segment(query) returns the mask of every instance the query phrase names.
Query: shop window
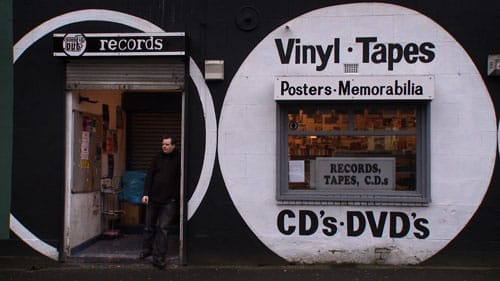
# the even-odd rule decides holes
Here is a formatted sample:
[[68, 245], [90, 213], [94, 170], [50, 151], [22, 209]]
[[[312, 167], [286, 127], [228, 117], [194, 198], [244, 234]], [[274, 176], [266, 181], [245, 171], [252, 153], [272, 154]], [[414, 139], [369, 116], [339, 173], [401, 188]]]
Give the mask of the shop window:
[[336, 204], [397, 204], [424, 205], [430, 202], [429, 165], [429, 120], [428, 113], [429, 102], [338, 102], [306, 103], [282, 102], [278, 104], [279, 127], [278, 186], [277, 199], [282, 202], [312, 201]]

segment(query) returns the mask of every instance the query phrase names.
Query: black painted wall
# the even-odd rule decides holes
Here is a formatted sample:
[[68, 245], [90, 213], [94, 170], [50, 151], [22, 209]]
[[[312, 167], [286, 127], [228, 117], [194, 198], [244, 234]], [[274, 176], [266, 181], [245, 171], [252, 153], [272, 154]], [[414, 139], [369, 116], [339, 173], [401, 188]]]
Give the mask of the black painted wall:
[[[14, 1], [14, 42], [30, 30], [45, 20], [69, 11], [94, 8], [115, 10], [138, 16], [156, 24], [167, 31], [185, 31], [189, 40], [188, 53], [202, 69], [204, 59], [221, 59], [225, 61], [225, 81], [208, 81], [213, 97], [217, 118], [219, 116], [225, 93], [233, 76], [250, 51], [270, 32], [283, 23], [311, 10], [337, 4], [360, 2], [356, 1], [313, 1], [291, 0], [265, 1], [261, 0], [247, 1], [219, 0], [215, 1], [149, 0], [143, 1], [123, 0], [103, 1], [79, 0], [67, 1]], [[29, 229], [54, 246], [59, 246], [62, 236], [64, 167], [64, 63], [52, 57], [50, 36], [46, 36], [19, 59], [15, 66], [12, 201], [12, 211]], [[191, 264], [279, 264], [285, 262], [261, 244], [244, 223], [233, 206], [225, 187], [217, 161], [209, 190], [196, 214], [188, 223], [186, 240], [187, 262]], [[447, 30], [467, 51], [482, 75], [491, 94], [495, 107], [500, 106], [500, 77], [486, 77], [486, 63], [488, 54], [500, 53], [500, 2], [492, 0], [478, 2], [465, 0], [401, 1], [384, 1], [416, 10], [431, 18]], [[500, 257], [500, 224], [495, 222], [500, 215], [500, 191], [497, 187], [500, 183], [500, 168], [496, 165], [489, 191], [477, 214], [460, 235], [443, 251], [428, 262], [439, 263], [456, 254], [483, 250], [496, 253]], [[186, 121], [187, 173], [186, 186], [188, 195], [192, 194], [200, 172], [203, 147], [200, 140], [204, 134], [201, 107], [192, 82], [188, 80]], [[74, 24], [61, 30], [80, 30], [84, 32], [126, 32], [131, 30], [120, 25], [99, 22]], [[239, 12], [245, 5], [257, 9], [256, 26], [251, 31], [238, 26]]]

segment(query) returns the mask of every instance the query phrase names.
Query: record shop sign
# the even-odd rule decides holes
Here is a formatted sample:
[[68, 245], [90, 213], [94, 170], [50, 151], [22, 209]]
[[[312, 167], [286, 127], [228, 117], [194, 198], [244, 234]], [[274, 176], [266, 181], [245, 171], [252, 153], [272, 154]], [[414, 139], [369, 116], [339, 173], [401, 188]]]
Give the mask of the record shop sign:
[[63, 34], [59, 33], [53, 34], [54, 56], [70, 57], [85, 56], [176, 56], [180, 56], [185, 54], [185, 36], [184, 32], [174, 32], [172, 33], [73, 33]]
[[406, 76], [398, 75], [375, 75], [371, 76], [279, 76], [275, 77], [274, 90], [274, 97], [276, 101], [283, 100], [432, 100], [434, 96], [434, 76], [430, 75], [410, 75]]
[[316, 160], [316, 187], [319, 189], [352, 189], [350, 190], [363, 189], [394, 190], [395, 186], [395, 157], [369, 157], [365, 158], [351, 157], [318, 157]]

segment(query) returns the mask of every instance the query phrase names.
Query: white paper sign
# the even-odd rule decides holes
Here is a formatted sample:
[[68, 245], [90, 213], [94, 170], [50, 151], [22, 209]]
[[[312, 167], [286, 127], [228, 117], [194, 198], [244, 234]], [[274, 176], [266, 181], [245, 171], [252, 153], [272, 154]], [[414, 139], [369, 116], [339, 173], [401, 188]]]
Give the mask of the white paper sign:
[[305, 182], [305, 165], [304, 160], [290, 160], [289, 163], [289, 182], [296, 183], [301, 183]]

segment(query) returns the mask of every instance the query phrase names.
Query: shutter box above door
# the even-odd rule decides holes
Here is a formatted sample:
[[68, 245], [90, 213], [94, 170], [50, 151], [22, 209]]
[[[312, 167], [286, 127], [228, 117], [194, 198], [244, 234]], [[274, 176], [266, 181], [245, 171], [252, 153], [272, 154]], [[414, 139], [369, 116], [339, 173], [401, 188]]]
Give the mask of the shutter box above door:
[[68, 60], [66, 66], [66, 86], [67, 90], [82, 90], [105, 89], [126, 90], [131, 91], [135, 90], [174, 91], [178, 92], [183, 91], [184, 87], [185, 63], [182, 58], [156, 58], [118, 58], [96, 59], [82, 58], [78, 59]]

